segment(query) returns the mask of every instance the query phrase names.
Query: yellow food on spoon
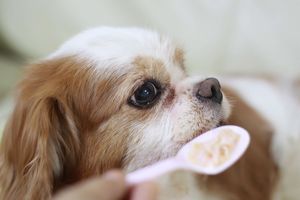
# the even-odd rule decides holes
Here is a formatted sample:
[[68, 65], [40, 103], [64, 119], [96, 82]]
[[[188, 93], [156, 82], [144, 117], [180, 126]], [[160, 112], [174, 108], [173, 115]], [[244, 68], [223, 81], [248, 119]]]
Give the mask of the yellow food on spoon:
[[189, 154], [188, 159], [194, 164], [200, 165], [204, 167], [216, 167], [221, 165], [231, 158], [231, 156], [240, 139], [240, 136], [234, 133], [229, 129], [224, 129], [226, 130], [222, 130], [223, 132], [219, 134], [216, 138], [214, 138], [210, 141], [195, 143], [192, 146]]

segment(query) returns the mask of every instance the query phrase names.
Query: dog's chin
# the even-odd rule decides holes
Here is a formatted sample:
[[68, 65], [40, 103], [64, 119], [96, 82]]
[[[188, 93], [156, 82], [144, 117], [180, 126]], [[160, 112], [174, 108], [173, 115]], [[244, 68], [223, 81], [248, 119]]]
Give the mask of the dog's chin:
[[225, 123], [222, 119], [220, 122], [214, 125], [208, 126], [209, 127], [204, 127], [198, 130], [193, 132], [191, 135], [191, 137], [185, 139], [185, 140], [178, 142], [181, 148], [183, 146], [195, 138], [201, 135], [206, 133], [208, 131], [221, 126], [225, 125]]
[[168, 151], [164, 151], [160, 153], [158, 157], [157, 158], [154, 154], [153, 157], [150, 159], [149, 159], [141, 164], [137, 165], [133, 165], [134, 167], [131, 166], [127, 167], [127, 171], [129, 171], [129, 172], [148, 165], [152, 164], [161, 160], [168, 159], [168, 158], [176, 156], [177, 154], [183, 146], [198, 136], [210, 130], [218, 127], [224, 125], [224, 123], [225, 122], [221, 121], [219, 123], [213, 124], [209, 126], [200, 128], [196, 131], [194, 131], [191, 135], [191, 137], [188, 137], [183, 140], [172, 143], [169, 147]]

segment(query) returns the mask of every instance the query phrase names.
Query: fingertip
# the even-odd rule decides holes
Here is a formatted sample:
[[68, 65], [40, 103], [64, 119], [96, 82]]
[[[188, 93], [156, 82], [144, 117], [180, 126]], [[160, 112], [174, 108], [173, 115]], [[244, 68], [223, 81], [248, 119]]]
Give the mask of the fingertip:
[[132, 198], [132, 200], [141, 200], [139, 199], [148, 200], [152, 200], [157, 199], [157, 198], [159, 191], [158, 185], [154, 182], [145, 182], [133, 188], [131, 196]]

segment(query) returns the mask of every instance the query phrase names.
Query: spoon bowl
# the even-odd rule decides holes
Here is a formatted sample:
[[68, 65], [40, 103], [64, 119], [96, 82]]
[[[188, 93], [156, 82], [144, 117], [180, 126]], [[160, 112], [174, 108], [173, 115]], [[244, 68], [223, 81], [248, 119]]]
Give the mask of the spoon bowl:
[[169, 172], [180, 169], [189, 170], [202, 174], [215, 175], [224, 171], [234, 164], [244, 153], [249, 145], [250, 139], [248, 132], [239, 126], [222, 126], [211, 130], [198, 136], [183, 146], [178, 152], [176, 156], [161, 161], [130, 173], [126, 177], [127, 183], [131, 185], [150, 180]]

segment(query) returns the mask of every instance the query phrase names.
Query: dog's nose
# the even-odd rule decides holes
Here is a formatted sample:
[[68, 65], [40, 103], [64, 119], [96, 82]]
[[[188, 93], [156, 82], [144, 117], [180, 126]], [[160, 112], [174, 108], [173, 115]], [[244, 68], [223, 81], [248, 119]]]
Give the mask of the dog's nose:
[[221, 104], [223, 97], [221, 90], [221, 87], [219, 81], [215, 78], [208, 78], [203, 81], [197, 84], [195, 90], [196, 88], [196, 95], [197, 99], [202, 100], [210, 100], [216, 103]]

